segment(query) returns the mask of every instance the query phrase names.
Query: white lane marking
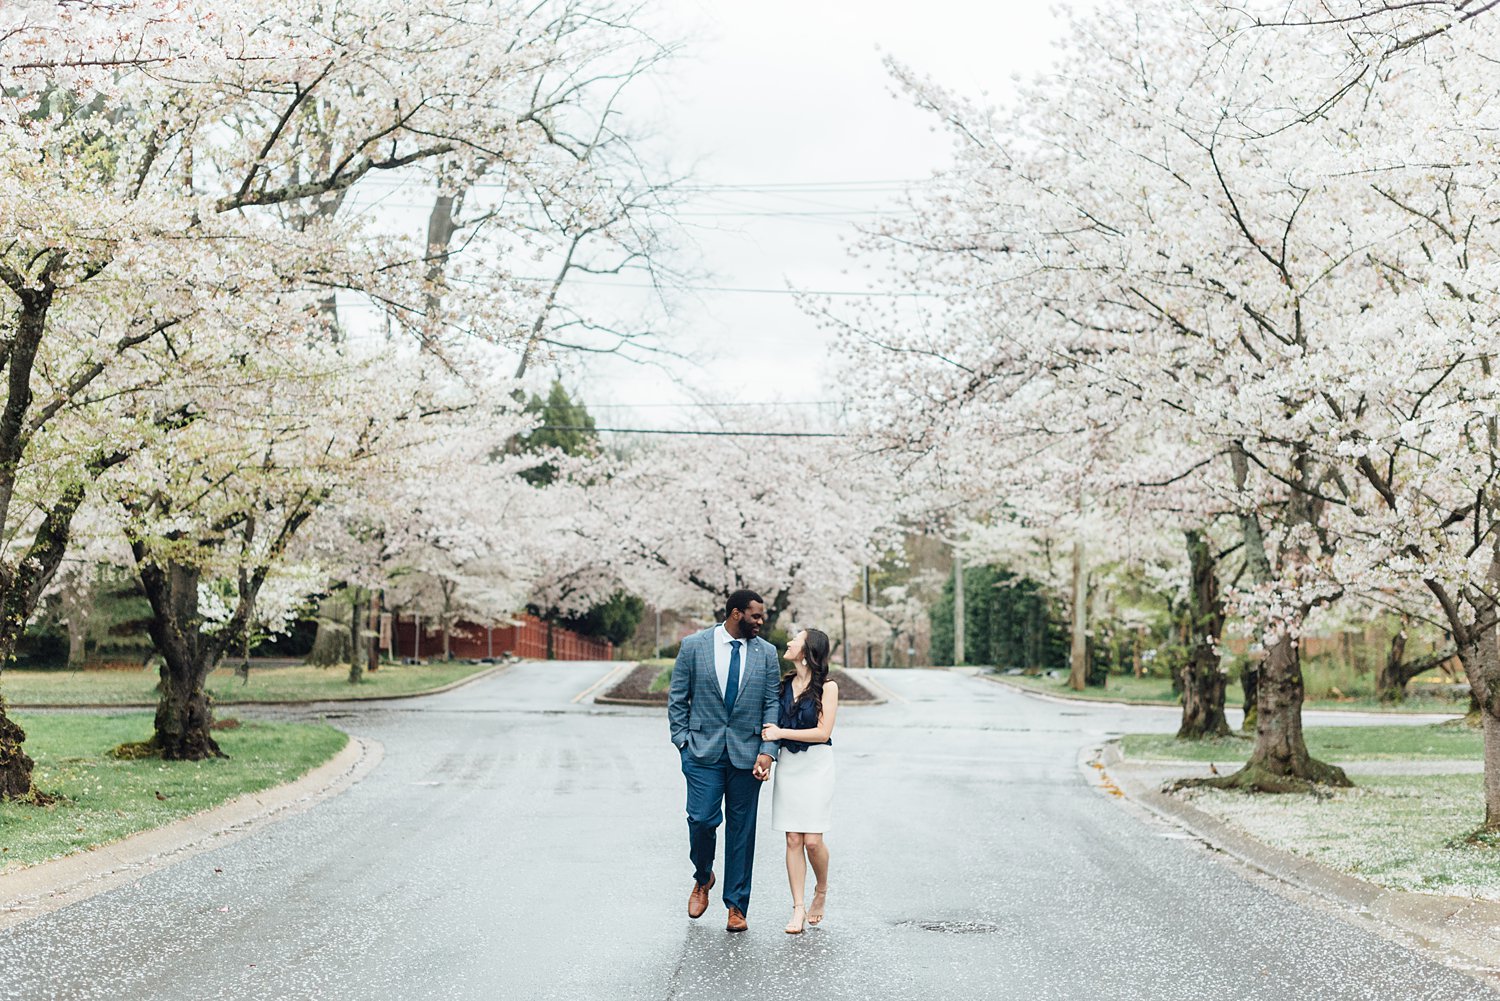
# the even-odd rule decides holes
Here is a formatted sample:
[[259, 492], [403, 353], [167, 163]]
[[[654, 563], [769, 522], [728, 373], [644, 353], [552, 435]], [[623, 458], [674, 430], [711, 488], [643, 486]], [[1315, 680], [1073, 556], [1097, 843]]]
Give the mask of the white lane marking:
[[628, 670], [636, 666], [635, 662], [625, 662], [613, 668], [593, 684], [572, 698], [570, 703], [577, 704], [584, 700]]

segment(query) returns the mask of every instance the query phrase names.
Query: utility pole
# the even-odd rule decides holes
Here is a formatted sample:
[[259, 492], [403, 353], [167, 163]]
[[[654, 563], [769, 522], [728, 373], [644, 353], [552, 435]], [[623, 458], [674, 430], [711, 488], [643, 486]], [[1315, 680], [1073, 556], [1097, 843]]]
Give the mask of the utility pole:
[[382, 595], [380, 589], [372, 588], [370, 592], [369, 611], [369, 634], [367, 656], [367, 671], [372, 672], [378, 671], [379, 666], [380, 616]]
[[[870, 613], [870, 569], [868, 565], [864, 566], [863, 582], [863, 598], [867, 613]], [[872, 657], [872, 648], [867, 636], [865, 644], [865, 666], [867, 670], [873, 668]], [[868, 623], [871, 616], [867, 614], [866, 618]]]
[[963, 563], [961, 554], [955, 545], [953, 556], [954, 564], [953, 664], [958, 667], [966, 662], [965, 639], [965, 612]]
[[1075, 541], [1073, 552], [1072, 581], [1072, 625], [1069, 684], [1072, 689], [1080, 691], [1084, 689], [1088, 675], [1087, 652], [1088, 597], [1087, 590], [1087, 575], [1085, 569], [1085, 545], [1081, 538]]
[[658, 606], [655, 610], [654, 654], [658, 659], [661, 655], [661, 611]]
[[847, 623], [846, 598], [841, 597], [840, 602], [841, 632], [841, 653], [843, 666], [846, 671], [849, 665]]

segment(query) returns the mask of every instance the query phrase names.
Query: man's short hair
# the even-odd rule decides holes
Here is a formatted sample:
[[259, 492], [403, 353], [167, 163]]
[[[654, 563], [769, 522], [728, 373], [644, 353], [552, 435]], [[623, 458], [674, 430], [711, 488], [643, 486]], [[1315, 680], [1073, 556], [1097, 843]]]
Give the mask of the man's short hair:
[[737, 610], [743, 613], [747, 611], [750, 604], [758, 602], [764, 604], [764, 599], [756, 592], [746, 589], [741, 589], [732, 593], [727, 600], [726, 614], [731, 614]]

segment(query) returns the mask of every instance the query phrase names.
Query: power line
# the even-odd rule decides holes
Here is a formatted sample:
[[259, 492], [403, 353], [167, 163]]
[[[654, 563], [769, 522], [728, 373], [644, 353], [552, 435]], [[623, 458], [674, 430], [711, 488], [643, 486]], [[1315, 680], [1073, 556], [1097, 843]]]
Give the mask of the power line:
[[779, 438], [842, 438], [847, 436], [840, 433], [808, 432], [723, 431], [719, 430], [690, 430], [592, 427], [580, 425], [541, 425], [535, 431], [584, 432], [604, 432], [628, 434], [645, 434], [671, 436], [706, 436], [729, 437]]
[[[918, 178], [894, 179], [788, 182], [763, 182], [689, 183], [668, 185], [662, 190], [669, 191], [700, 192], [728, 191], [733, 192], [763, 192], [776, 193], [790, 191], [802, 191], [824, 193], [843, 190], [857, 193], [880, 190], [904, 190], [914, 185], [926, 183], [928, 179]], [[422, 186], [428, 182], [420, 180], [374, 176], [366, 176], [358, 183], [374, 187]], [[477, 188], [507, 188], [504, 181], [479, 180], [468, 185]]]
[[[795, 220], [800, 219], [856, 219], [874, 217], [909, 217], [919, 215], [917, 210], [872, 208], [852, 209], [832, 210], [762, 210], [740, 209], [712, 210], [693, 210], [664, 213], [676, 218], [769, 218]], [[383, 197], [366, 208], [383, 208], [428, 209], [428, 205], [410, 202], [393, 202]]]
[[826, 400], [822, 401], [777, 401], [755, 402], [697, 402], [693, 401], [678, 403], [655, 402], [651, 403], [587, 403], [588, 410], [605, 409], [676, 408], [767, 408], [790, 407], [835, 407], [843, 405], [838, 401]]
[[[608, 281], [587, 281], [574, 279], [570, 283], [574, 285], [585, 285], [602, 287], [650, 289], [660, 291], [688, 291], [755, 294], [790, 295], [807, 295], [837, 297], [905, 297], [938, 298], [937, 293], [872, 290], [829, 290], [693, 285], [612, 282]], [[515, 276], [520, 280], [551, 282], [553, 278]]]
[[[785, 295], [807, 295], [837, 297], [894, 297], [941, 298], [937, 293], [889, 290], [839, 290], [678, 284], [673, 282], [632, 282], [568, 278], [563, 286], [585, 286], [607, 288], [646, 289], [661, 292], [683, 291], [729, 293]], [[496, 281], [521, 281], [551, 284], [557, 280], [555, 276], [510, 275]], [[454, 279], [450, 282], [475, 286], [496, 284], [475, 279]]]

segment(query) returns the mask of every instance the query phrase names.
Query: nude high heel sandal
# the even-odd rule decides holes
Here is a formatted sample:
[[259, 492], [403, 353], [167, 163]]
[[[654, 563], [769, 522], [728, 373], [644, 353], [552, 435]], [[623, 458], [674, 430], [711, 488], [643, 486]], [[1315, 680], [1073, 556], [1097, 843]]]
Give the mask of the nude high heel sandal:
[[826, 903], [827, 887], [815, 888], [813, 904], [807, 913], [807, 924], [817, 926], [823, 920]]
[[792, 919], [784, 930], [788, 934], [802, 934], [807, 925], [807, 920], [804, 906], [799, 903], [794, 905]]

